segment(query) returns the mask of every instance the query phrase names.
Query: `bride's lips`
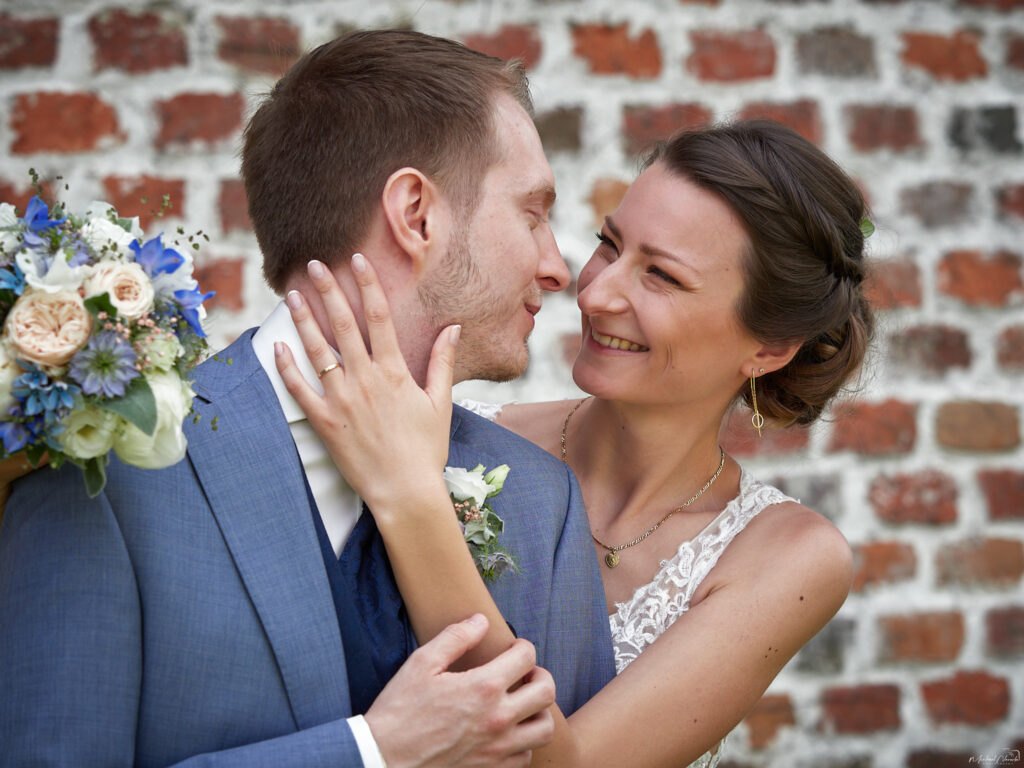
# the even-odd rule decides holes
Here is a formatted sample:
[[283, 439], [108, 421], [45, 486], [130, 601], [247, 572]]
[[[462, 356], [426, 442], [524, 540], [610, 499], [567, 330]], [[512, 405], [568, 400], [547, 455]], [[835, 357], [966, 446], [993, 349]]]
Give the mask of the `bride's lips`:
[[623, 351], [636, 352], [648, 352], [650, 348], [632, 341], [623, 338], [601, 333], [591, 326], [590, 333], [590, 338], [601, 347]]

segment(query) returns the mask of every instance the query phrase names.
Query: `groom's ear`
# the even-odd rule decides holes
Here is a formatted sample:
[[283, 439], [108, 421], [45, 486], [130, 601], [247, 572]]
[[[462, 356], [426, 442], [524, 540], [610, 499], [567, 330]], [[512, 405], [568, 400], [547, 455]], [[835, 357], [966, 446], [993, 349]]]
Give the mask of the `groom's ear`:
[[396, 171], [388, 178], [383, 191], [382, 199], [385, 219], [395, 241], [411, 260], [412, 271], [417, 275], [424, 269], [432, 253], [436, 252], [446, 243], [448, 220], [446, 202], [437, 185], [416, 168], [406, 167]]

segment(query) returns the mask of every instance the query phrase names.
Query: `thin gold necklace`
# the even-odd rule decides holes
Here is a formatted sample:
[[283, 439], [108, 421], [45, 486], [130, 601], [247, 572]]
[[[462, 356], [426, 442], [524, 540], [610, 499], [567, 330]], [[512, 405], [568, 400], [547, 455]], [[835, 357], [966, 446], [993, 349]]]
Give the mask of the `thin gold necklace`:
[[[609, 552], [603, 559], [608, 568], [616, 568], [620, 561], [619, 552], [641, 542], [653, 533], [674, 514], [683, 510], [703, 495], [715, 482], [723, 470], [725, 462], [725, 453], [720, 445], [720, 462], [718, 468], [701, 489], [685, 502], [672, 510], [636, 539], [620, 545], [612, 546], [604, 543], [591, 533], [593, 541]], [[570, 410], [564, 421], [561, 434], [561, 460], [568, 465], [567, 457], [566, 440], [567, 427], [571, 418], [582, 404], [591, 398], [583, 399]]]

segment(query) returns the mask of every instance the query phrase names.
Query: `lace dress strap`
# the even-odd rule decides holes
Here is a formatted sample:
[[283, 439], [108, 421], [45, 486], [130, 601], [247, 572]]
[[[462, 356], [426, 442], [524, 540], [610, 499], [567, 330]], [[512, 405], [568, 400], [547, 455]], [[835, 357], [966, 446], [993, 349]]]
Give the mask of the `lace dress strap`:
[[484, 402], [466, 398], [458, 400], [455, 404], [491, 421], [496, 421], [505, 405], [513, 404], [517, 401], [508, 401], [497, 403]]

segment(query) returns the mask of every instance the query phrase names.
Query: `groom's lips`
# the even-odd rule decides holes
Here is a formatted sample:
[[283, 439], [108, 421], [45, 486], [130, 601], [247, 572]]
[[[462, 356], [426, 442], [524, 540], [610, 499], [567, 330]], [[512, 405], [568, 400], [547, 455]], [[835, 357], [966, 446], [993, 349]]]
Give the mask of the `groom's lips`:
[[524, 306], [525, 308], [530, 314], [535, 316], [541, 309], [541, 305], [539, 304], [526, 303]]

